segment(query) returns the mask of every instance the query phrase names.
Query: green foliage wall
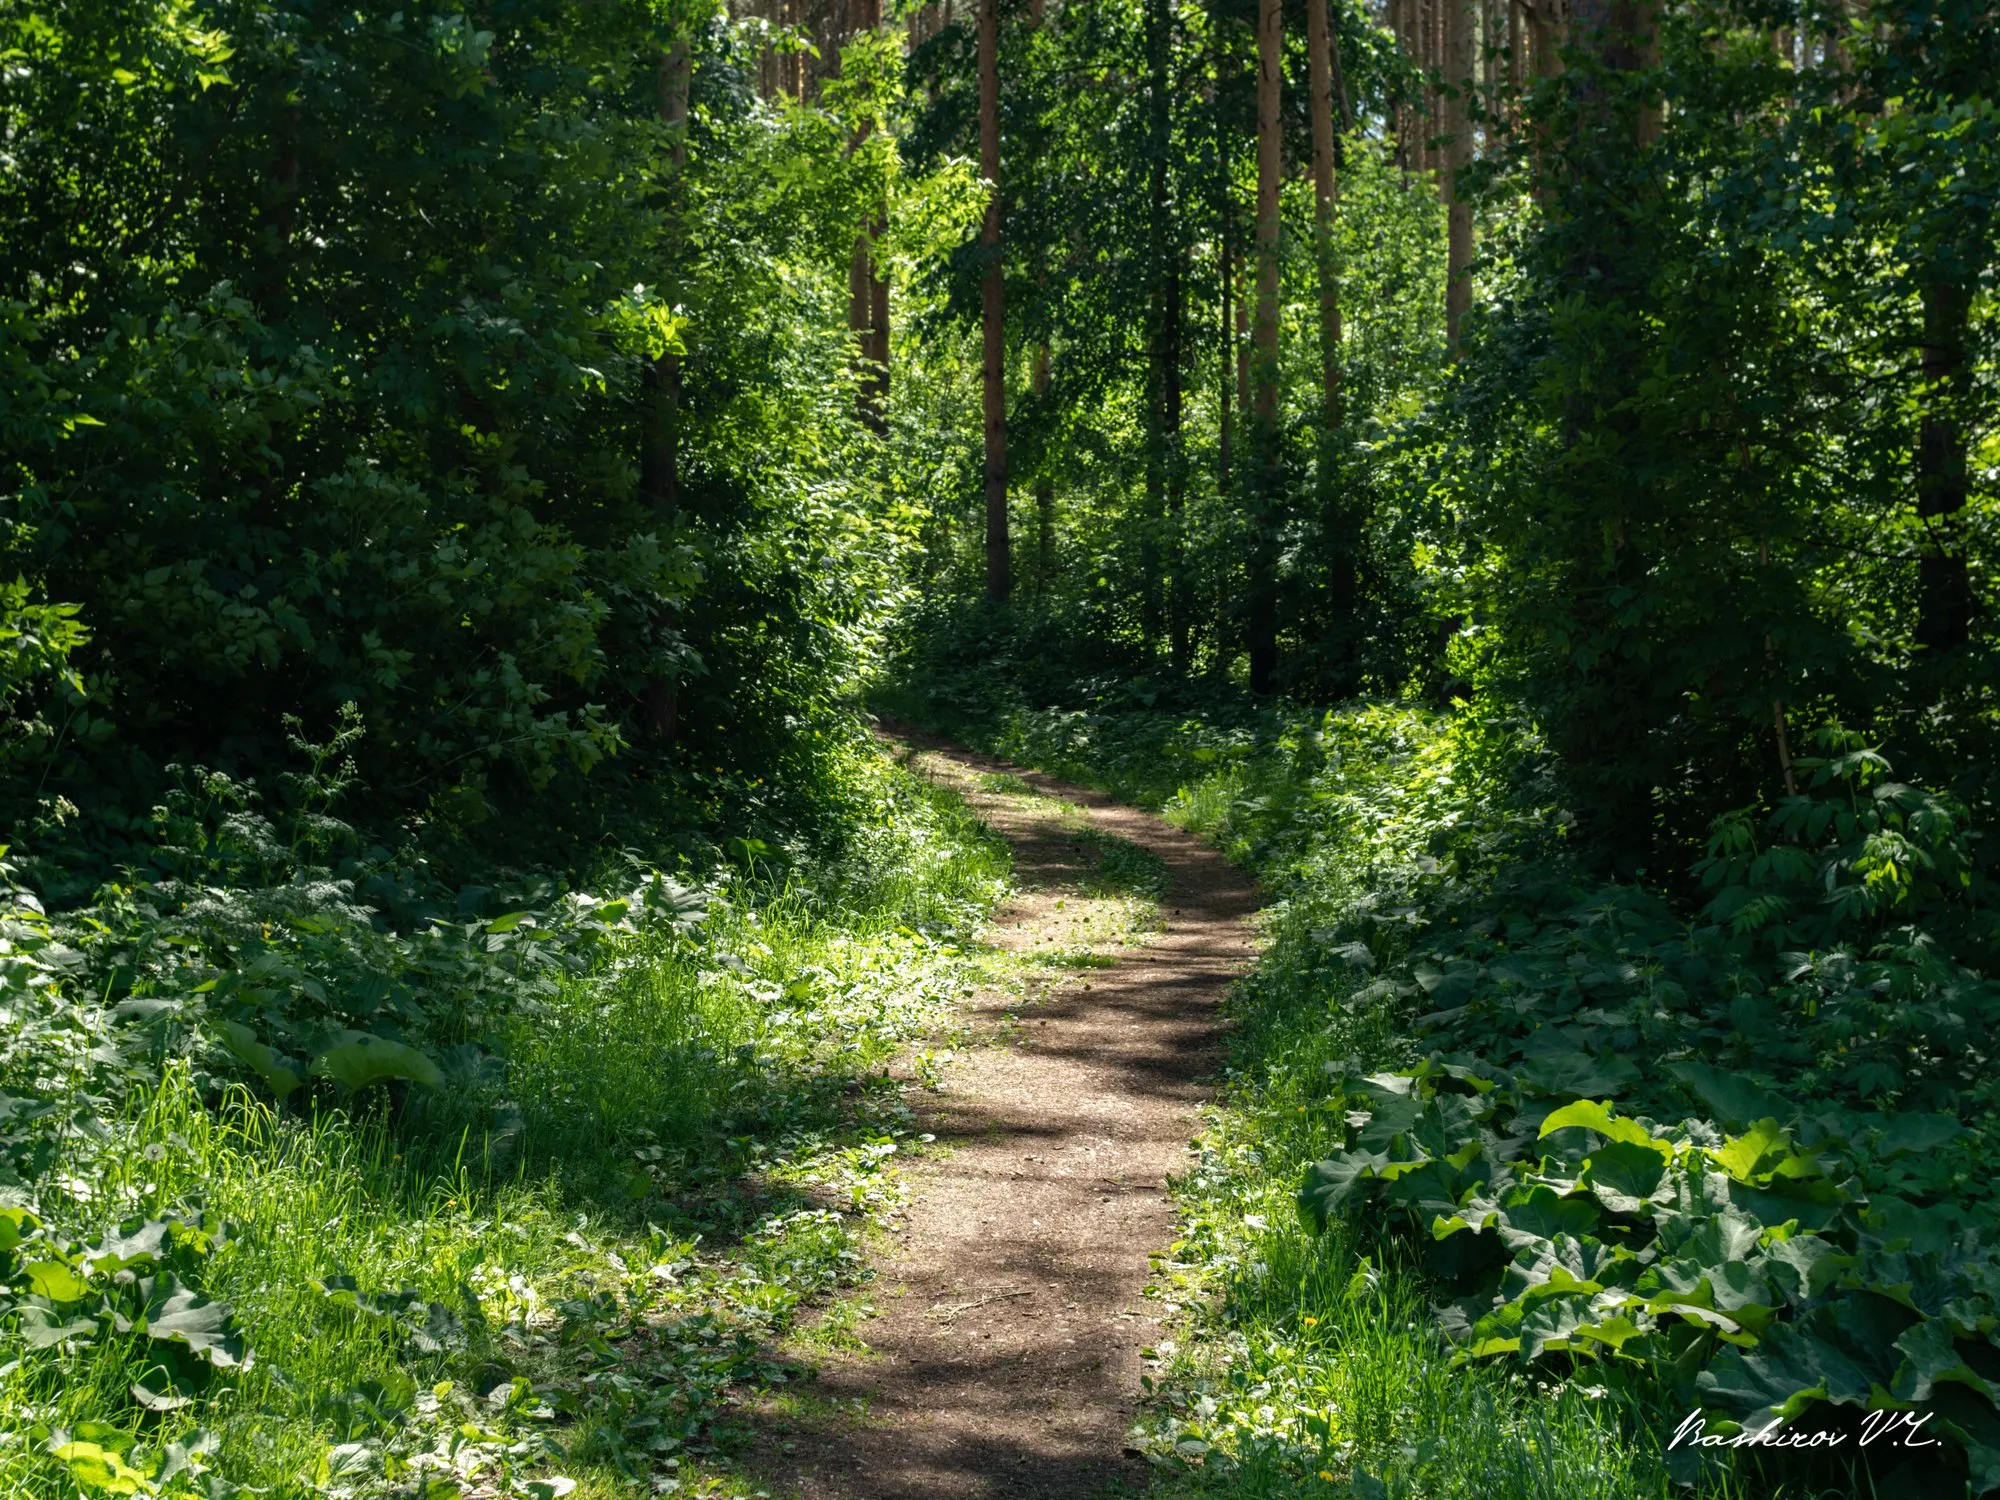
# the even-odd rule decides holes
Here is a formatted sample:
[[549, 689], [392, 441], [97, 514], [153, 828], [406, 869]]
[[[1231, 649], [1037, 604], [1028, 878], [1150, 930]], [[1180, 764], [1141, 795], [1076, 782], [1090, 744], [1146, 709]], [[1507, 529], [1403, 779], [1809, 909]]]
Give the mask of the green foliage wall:
[[[119, 4], [19, 9], [0, 22], [8, 170], [0, 176], [0, 499], [10, 563], [44, 599], [79, 605], [90, 705], [15, 783], [15, 815], [64, 816], [62, 797], [88, 811], [102, 841], [150, 803], [164, 761], [193, 758], [256, 774], [282, 763], [284, 714], [321, 726], [352, 701], [370, 728], [357, 752], [374, 816], [411, 813], [465, 827], [644, 738], [635, 723], [649, 681], [681, 682], [676, 745], [639, 747], [640, 757], [757, 775], [793, 753], [862, 657], [902, 543], [854, 412], [844, 281], [854, 233], [894, 156], [838, 149], [886, 104], [880, 67], [812, 107], [772, 107], [751, 97], [733, 32], [704, 6], [608, 7], [548, 0], [481, 5]], [[679, 507], [647, 506], [637, 493], [638, 392], [645, 362], [674, 351], [684, 365]], [[696, 52], [685, 169], [676, 169], [655, 80], [677, 36]]]
[[[1980, 772], [1990, 664], [1994, 426], [1995, 120], [1989, 87], [1966, 63], [1996, 46], [1992, 18], [1946, 5], [1871, 9], [1867, 29], [1808, 7], [1791, 57], [1772, 48], [1766, 11], [1698, 3], [1668, 9], [1659, 67], [1622, 76], [1577, 57], [1573, 76], [1536, 96], [1513, 168], [1526, 173], [1546, 140], [1539, 210], [1500, 220], [1488, 255], [1495, 289], [1452, 397], [1445, 463], [1457, 474], [1459, 605], [1476, 619], [1497, 676], [1529, 699], [1560, 753], [1592, 844], [1621, 869], [1676, 864], [1723, 808], [1789, 791], [1787, 763], [1805, 729], [1830, 717], [1871, 725], [1922, 776], [1968, 788]], [[1639, 111], [1650, 100], [1666, 114], [1658, 141], [1640, 144]]]

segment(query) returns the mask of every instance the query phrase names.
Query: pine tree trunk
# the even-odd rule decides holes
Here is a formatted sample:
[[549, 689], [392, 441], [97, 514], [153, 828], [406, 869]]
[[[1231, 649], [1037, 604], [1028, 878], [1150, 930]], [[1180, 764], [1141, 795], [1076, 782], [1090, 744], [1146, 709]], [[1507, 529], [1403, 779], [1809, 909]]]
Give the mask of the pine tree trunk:
[[1322, 431], [1317, 463], [1318, 505], [1330, 541], [1328, 614], [1336, 633], [1334, 677], [1340, 693], [1352, 690], [1350, 627], [1354, 612], [1358, 569], [1354, 519], [1344, 497], [1338, 491], [1338, 435], [1344, 421], [1341, 298], [1334, 237], [1337, 226], [1339, 161], [1334, 112], [1336, 90], [1340, 82], [1338, 44], [1328, 25], [1327, 0], [1307, 0], [1315, 211], [1315, 245], [1320, 317]]
[[[678, 465], [682, 371], [680, 354], [669, 351], [648, 362], [642, 373], [640, 436], [640, 498], [652, 513], [663, 534], [675, 524], [680, 504]], [[686, 137], [692, 61], [687, 37], [677, 34], [655, 72], [658, 116], [669, 133], [669, 205], [663, 221], [662, 259], [670, 265], [679, 256], [681, 236], [680, 201], [686, 164]], [[678, 681], [663, 676], [649, 680], [645, 694], [645, 718], [648, 731], [659, 740], [672, 740], [677, 728]]]
[[1255, 298], [1246, 269], [1245, 258], [1239, 248], [1235, 254], [1236, 280], [1239, 290], [1235, 306], [1235, 373], [1237, 404], [1240, 414], [1240, 426], [1247, 430], [1252, 419], [1251, 374], [1251, 308]]
[[1339, 286], [1334, 247], [1338, 192], [1334, 134], [1332, 59], [1327, 16], [1327, 0], [1307, 0], [1308, 39], [1310, 58], [1310, 103], [1315, 209], [1315, 252], [1319, 299], [1322, 378], [1322, 424], [1329, 435], [1341, 425], [1341, 319]]
[[1166, 578], [1168, 629], [1172, 661], [1177, 670], [1186, 671], [1190, 664], [1191, 640], [1188, 603], [1183, 582], [1187, 550], [1184, 532], [1186, 476], [1182, 429], [1183, 417], [1183, 284], [1177, 248], [1173, 253], [1163, 292], [1162, 424], [1167, 468], [1167, 541]]
[[1448, 211], [1448, 270], [1446, 316], [1448, 344], [1455, 358], [1459, 350], [1463, 323], [1471, 304], [1470, 270], [1474, 246], [1472, 209], [1461, 179], [1471, 159], [1470, 97], [1474, 85], [1475, 59], [1473, 0], [1443, 0], [1445, 33], [1444, 114], [1442, 133], [1446, 136], [1440, 184]]
[[1258, 26], [1257, 142], [1258, 146], [1258, 193], [1255, 231], [1257, 278], [1253, 352], [1251, 362], [1253, 460], [1256, 472], [1248, 598], [1248, 638], [1252, 690], [1263, 694], [1273, 688], [1277, 663], [1277, 534], [1282, 487], [1279, 441], [1280, 190], [1281, 184], [1282, 0], [1260, 0]]
[[989, 599], [1002, 603], [1011, 596], [1012, 578], [1007, 488], [1004, 307], [1000, 188], [999, 72], [999, 0], [979, 0], [978, 27], [979, 131], [982, 174], [991, 186], [981, 236], [985, 259], [982, 280], [983, 367], [986, 528], [986, 592]]
[[[855, 245], [850, 273], [850, 327], [856, 336], [859, 356], [864, 366], [858, 393], [858, 413], [863, 423], [878, 433], [886, 431], [889, 384], [889, 288], [874, 251], [886, 230], [886, 204], [877, 204]], [[881, 26], [881, 0], [858, 0], [851, 13], [857, 33], [873, 33]], [[855, 134], [854, 145], [858, 148], [870, 135], [873, 123], [864, 121]]]
[[1507, 75], [1510, 109], [1523, 88], [1525, 77], [1525, 57], [1526, 39], [1522, 0], [1508, 0], [1506, 21]]
[[1957, 532], [1957, 519], [1970, 498], [1966, 432], [1957, 410], [1967, 370], [1966, 339], [1972, 298], [1963, 286], [1936, 280], [1923, 288], [1921, 376], [1925, 392], [1917, 446], [1917, 515], [1927, 523], [1919, 567], [1918, 643], [1932, 652], [1948, 652], [1969, 640], [1972, 602], [1968, 566]]
[[1233, 206], [1225, 203], [1223, 231], [1218, 251], [1219, 309], [1219, 354], [1218, 488], [1225, 497], [1229, 492], [1232, 476], [1235, 417], [1232, 400], [1237, 382], [1234, 321], [1236, 314], [1236, 293], [1232, 274], [1235, 260]]
[[[1035, 589], [1038, 596], [1046, 596], [1054, 576], [1054, 545], [1055, 511], [1053, 475], [1049, 456], [1045, 450], [1034, 486], [1034, 497], [1036, 518]], [[1050, 347], [1045, 340], [1035, 346], [1031, 376], [1034, 393], [1039, 398], [1046, 398], [1050, 380]]]
[[1171, 614], [1165, 575], [1170, 531], [1168, 398], [1169, 322], [1175, 315], [1169, 306], [1169, 283], [1174, 280], [1169, 193], [1171, 129], [1170, 66], [1171, 27], [1168, 0], [1145, 0], [1148, 209], [1146, 248], [1149, 280], [1148, 357], [1145, 415], [1145, 470], [1146, 504], [1142, 542], [1142, 630], [1149, 644], [1161, 634], [1162, 616]]

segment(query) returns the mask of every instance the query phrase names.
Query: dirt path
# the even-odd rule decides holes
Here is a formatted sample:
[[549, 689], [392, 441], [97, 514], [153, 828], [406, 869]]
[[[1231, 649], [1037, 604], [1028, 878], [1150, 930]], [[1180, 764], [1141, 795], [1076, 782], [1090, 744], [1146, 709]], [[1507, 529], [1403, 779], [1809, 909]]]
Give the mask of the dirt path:
[[1142, 1466], [1121, 1455], [1136, 1409], [1142, 1350], [1160, 1331], [1143, 1293], [1150, 1254], [1169, 1244], [1174, 1221], [1165, 1177], [1185, 1169], [1194, 1108], [1219, 1060], [1216, 1002], [1251, 954], [1256, 893], [1250, 880], [1192, 837], [1106, 797], [911, 734], [914, 767], [958, 791], [1013, 847], [1021, 894], [994, 919], [1000, 945], [1046, 955], [1090, 948], [1106, 963], [1102, 905], [1087, 894], [1107, 836], [1137, 844], [1164, 863], [1167, 882], [1154, 931], [1111, 950], [1115, 966], [1067, 972], [1032, 1005], [1013, 994], [977, 997], [971, 1021], [984, 1040], [950, 1067], [942, 1094], [914, 1095], [925, 1127], [951, 1148], [912, 1170], [906, 1224], [868, 1297], [881, 1314], [856, 1329], [871, 1351], [821, 1360], [822, 1375], [793, 1408], [791, 1440], [757, 1465], [778, 1494], [790, 1489], [804, 1500], [979, 1500], [995, 1497], [1096, 1497], [1142, 1475]]

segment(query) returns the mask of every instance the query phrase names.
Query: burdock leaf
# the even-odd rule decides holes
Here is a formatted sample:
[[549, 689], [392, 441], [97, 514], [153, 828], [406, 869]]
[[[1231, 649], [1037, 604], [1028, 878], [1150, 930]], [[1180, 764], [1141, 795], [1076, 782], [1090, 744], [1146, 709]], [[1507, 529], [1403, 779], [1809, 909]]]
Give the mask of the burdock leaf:
[[250, 1353], [228, 1304], [211, 1300], [181, 1285], [170, 1272], [152, 1279], [143, 1317], [145, 1332], [154, 1339], [179, 1344], [220, 1369], [246, 1366]]
[[368, 1033], [341, 1032], [341, 1040], [314, 1057], [309, 1070], [313, 1075], [329, 1077], [354, 1092], [385, 1080], [401, 1078], [435, 1089], [444, 1081], [441, 1071], [427, 1055], [413, 1047]]

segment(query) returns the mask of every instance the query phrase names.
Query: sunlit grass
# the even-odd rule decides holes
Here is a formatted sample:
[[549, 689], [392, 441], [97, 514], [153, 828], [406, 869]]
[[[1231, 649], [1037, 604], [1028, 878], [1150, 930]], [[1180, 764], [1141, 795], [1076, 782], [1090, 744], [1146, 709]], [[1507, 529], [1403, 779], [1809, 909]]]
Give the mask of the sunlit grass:
[[[676, 1483], [681, 1494], [754, 1494], [727, 1467], [740, 1428], [726, 1395], [784, 1372], [775, 1348], [801, 1309], [866, 1281], [865, 1227], [901, 1198], [894, 1163], [911, 1116], [885, 1065], [946, 1020], [984, 971], [968, 940], [1009, 881], [1006, 850], [951, 798], [875, 761], [857, 768], [858, 800], [872, 808], [841, 862], [727, 891], [700, 933], [622, 938], [590, 974], [565, 979], [541, 1006], [511, 1018], [502, 1099], [360, 1097], [351, 1111], [278, 1109], [239, 1088], [210, 1098], [183, 1067], [138, 1094], [114, 1140], [74, 1142], [72, 1174], [97, 1181], [98, 1201], [198, 1205], [229, 1234], [200, 1272], [205, 1294], [230, 1304], [255, 1356], [247, 1371], [212, 1379], [191, 1405], [153, 1415], [128, 1394], [149, 1360], [140, 1336], [17, 1354], [0, 1373], [0, 1493], [73, 1500], [78, 1479], [49, 1453], [51, 1434], [91, 1431], [149, 1473], [165, 1445], [205, 1429], [213, 1449], [194, 1464], [271, 1497], [384, 1493], [437, 1480], [526, 1496], [535, 1475], [563, 1474], [593, 1497]], [[860, 1294], [835, 1300], [810, 1337], [829, 1349], [854, 1339], [865, 1317]], [[200, 1492], [189, 1472], [170, 1491]]]

